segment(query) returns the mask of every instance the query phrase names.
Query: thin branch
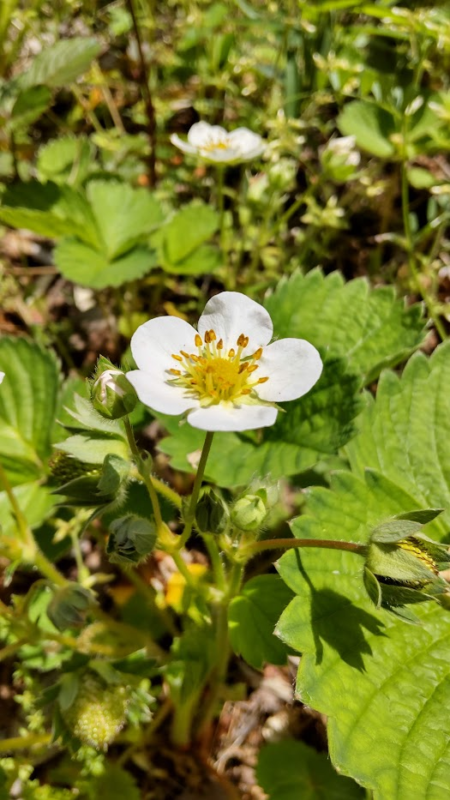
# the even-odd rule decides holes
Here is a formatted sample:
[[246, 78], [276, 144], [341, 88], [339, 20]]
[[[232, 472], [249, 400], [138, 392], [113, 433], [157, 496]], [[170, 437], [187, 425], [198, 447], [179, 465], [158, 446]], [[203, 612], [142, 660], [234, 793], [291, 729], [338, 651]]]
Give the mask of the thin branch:
[[150, 186], [155, 186], [157, 181], [156, 170], [156, 119], [154, 106], [149, 85], [149, 77], [147, 64], [144, 55], [142, 44], [142, 40], [136, 15], [133, 0], [126, 0], [126, 4], [132, 19], [133, 27], [137, 45], [140, 64], [139, 75], [138, 79], [146, 111], [148, 136], [150, 147], [150, 154], [148, 160], [148, 177]]

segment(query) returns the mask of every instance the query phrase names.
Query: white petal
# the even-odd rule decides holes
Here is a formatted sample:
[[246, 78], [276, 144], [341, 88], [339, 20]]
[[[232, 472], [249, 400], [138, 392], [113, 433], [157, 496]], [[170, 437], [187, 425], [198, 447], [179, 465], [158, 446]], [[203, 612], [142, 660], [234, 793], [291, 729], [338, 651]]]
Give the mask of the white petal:
[[259, 368], [256, 374], [259, 377], [270, 377], [267, 382], [256, 387], [257, 394], [262, 399], [273, 402], [280, 402], [294, 400], [307, 393], [314, 385], [320, 377], [323, 366], [319, 353], [313, 345], [303, 339], [287, 338], [275, 342], [264, 348], [262, 356], [259, 362]]
[[273, 326], [270, 316], [264, 307], [239, 292], [222, 292], [209, 300], [199, 320], [198, 327], [199, 333], [203, 336], [205, 331], [213, 329], [216, 333], [218, 339], [223, 338], [225, 349], [236, 348], [237, 340], [241, 333], [249, 338], [249, 345], [243, 352], [247, 354], [251, 354], [268, 343], [273, 336]]
[[277, 409], [269, 406], [249, 405], [243, 405], [239, 407], [231, 405], [218, 404], [205, 408], [200, 408], [188, 414], [187, 421], [194, 427], [207, 431], [222, 431], [235, 432], [256, 429], [274, 424], [277, 414]]
[[171, 143], [184, 152], [190, 154], [198, 154], [198, 148], [195, 147], [181, 139], [177, 134], [171, 134], [170, 139]]
[[196, 352], [195, 343], [196, 332], [190, 324], [180, 318], [168, 316], [153, 319], [140, 326], [132, 337], [131, 342], [131, 350], [137, 366], [141, 370], [153, 372], [155, 367], [161, 372], [177, 366], [175, 361], [171, 358], [172, 354], [179, 354], [180, 349], [190, 352]]
[[265, 148], [265, 143], [259, 135], [243, 127], [234, 130], [229, 136], [230, 144], [239, 149], [241, 157], [248, 159], [256, 157], [264, 152]]
[[0, 384], [1, 384], [5, 376], [5, 373], [4, 372], [0, 372]]
[[145, 405], [157, 411], [170, 415], [178, 415], [183, 413], [190, 409], [195, 408], [199, 405], [198, 401], [194, 399], [185, 397], [185, 393], [182, 387], [172, 385], [167, 382], [163, 373], [157, 371], [153, 374], [148, 373], [141, 370], [134, 370], [126, 374], [127, 378], [134, 387], [138, 396], [140, 401]]
[[221, 126], [212, 126], [205, 122], [198, 122], [191, 127], [188, 133], [188, 143], [197, 148], [201, 148], [206, 145], [226, 141], [228, 134]]

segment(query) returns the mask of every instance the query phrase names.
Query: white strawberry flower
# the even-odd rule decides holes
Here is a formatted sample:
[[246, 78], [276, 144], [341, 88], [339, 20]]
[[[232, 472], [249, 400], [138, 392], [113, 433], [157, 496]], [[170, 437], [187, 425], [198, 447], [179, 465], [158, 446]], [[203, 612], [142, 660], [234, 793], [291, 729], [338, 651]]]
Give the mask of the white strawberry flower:
[[244, 127], [238, 128], [230, 132], [219, 126], [212, 126], [205, 122], [198, 122], [191, 127], [187, 136], [187, 142], [181, 139], [176, 133], [170, 137], [171, 142], [183, 152], [200, 157], [204, 161], [217, 165], [230, 165], [248, 161], [260, 156], [265, 151], [265, 144], [262, 138], [257, 134]]
[[176, 317], [162, 317], [153, 319], [140, 326], [132, 337], [131, 350], [138, 369], [126, 374], [143, 404], [157, 411], [171, 415], [187, 414], [187, 420], [192, 426], [207, 431], [242, 431], [273, 425], [279, 412], [275, 403], [297, 399], [309, 391], [322, 374], [322, 360], [314, 346], [302, 339], [287, 338], [270, 343], [273, 335], [273, 325], [269, 313], [260, 305], [241, 293], [224, 291], [209, 300], [198, 322], [198, 331], [185, 321]]

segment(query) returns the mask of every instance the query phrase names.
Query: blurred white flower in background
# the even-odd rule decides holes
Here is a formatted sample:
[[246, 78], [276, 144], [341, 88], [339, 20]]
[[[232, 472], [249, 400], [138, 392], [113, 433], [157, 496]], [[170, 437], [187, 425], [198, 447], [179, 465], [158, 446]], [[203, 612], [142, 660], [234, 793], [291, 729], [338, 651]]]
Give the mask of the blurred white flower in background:
[[185, 153], [198, 156], [207, 163], [218, 165], [230, 165], [249, 161], [262, 155], [266, 146], [262, 138], [257, 134], [244, 127], [238, 128], [230, 132], [219, 126], [212, 126], [205, 122], [198, 122], [191, 127], [187, 136], [187, 141], [182, 140], [176, 133], [169, 138], [173, 144]]
[[322, 371], [322, 361], [315, 347], [304, 339], [286, 338], [269, 344], [273, 335], [272, 319], [264, 307], [242, 294], [235, 292], [222, 292], [209, 300], [199, 320], [197, 332], [188, 322], [176, 317], [163, 317], [152, 319], [138, 328], [131, 341], [131, 350], [138, 369], [126, 374], [143, 404], [168, 415], [187, 414], [187, 421], [194, 427], [209, 431], [242, 431], [273, 425], [279, 412], [275, 403], [297, 399], [307, 393], [318, 380]]
[[5, 376], [5, 373], [4, 372], [0, 372], [0, 384], [1, 384]]

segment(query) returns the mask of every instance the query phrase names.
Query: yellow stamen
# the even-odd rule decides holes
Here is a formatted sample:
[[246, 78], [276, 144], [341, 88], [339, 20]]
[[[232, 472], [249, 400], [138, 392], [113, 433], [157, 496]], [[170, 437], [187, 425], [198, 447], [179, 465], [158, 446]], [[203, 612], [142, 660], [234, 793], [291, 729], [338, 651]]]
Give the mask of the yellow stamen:
[[221, 337], [217, 342], [217, 336], [215, 330], [211, 329], [204, 332], [203, 339], [199, 334], [195, 334], [194, 342], [198, 350], [198, 355], [180, 349], [180, 354], [174, 354], [173, 358], [182, 364], [182, 369], [169, 369], [169, 373], [177, 378], [174, 383], [185, 388], [186, 396], [201, 402], [202, 407], [207, 407], [221, 402], [239, 404], [239, 399], [253, 393], [258, 383], [265, 383], [269, 377], [262, 378], [255, 382], [251, 382], [250, 375], [257, 370], [259, 365], [253, 362], [262, 356], [263, 349], [259, 348], [252, 357], [241, 362], [241, 351], [248, 346], [249, 338], [242, 333], [237, 340], [237, 349], [231, 348], [224, 354], [224, 342]]

